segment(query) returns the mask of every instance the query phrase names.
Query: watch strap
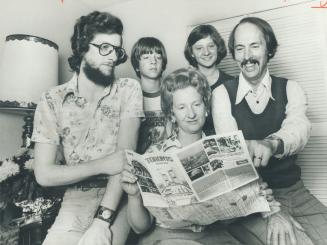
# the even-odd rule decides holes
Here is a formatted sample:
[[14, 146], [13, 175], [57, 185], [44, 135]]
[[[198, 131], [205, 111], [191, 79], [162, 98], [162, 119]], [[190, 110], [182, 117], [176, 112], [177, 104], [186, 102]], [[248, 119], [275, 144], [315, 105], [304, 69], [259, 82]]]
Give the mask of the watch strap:
[[284, 153], [284, 142], [281, 138], [277, 138], [278, 144], [277, 151], [276, 149], [275, 155], [282, 154]]
[[284, 142], [281, 138], [274, 136], [269, 136], [264, 139], [266, 140], [272, 140], [276, 141], [276, 149], [273, 155], [275, 155], [273, 156], [279, 155], [284, 153]]

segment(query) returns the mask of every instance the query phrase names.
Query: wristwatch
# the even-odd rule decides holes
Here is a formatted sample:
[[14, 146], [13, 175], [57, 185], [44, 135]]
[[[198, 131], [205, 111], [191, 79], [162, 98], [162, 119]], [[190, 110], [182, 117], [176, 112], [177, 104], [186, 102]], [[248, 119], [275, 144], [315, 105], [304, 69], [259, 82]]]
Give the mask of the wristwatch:
[[265, 138], [267, 140], [275, 140], [277, 141], [276, 150], [274, 153], [274, 156], [279, 154], [283, 154], [284, 152], [284, 142], [281, 138], [273, 136], [270, 136]]
[[278, 144], [277, 149], [275, 153], [275, 155], [284, 153], [284, 141], [282, 139], [278, 138], [277, 137]]
[[103, 206], [99, 206], [99, 207], [95, 215], [95, 218], [97, 218], [107, 222], [107, 223], [111, 225], [113, 223], [115, 216], [115, 211], [110, 209]]

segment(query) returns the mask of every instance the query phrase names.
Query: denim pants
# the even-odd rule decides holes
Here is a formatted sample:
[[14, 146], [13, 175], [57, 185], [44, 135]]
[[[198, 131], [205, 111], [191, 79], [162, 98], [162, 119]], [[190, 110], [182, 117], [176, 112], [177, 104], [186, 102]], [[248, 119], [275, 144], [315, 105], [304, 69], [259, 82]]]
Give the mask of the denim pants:
[[169, 229], [156, 226], [152, 229], [146, 233], [141, 236], [139, 240], [139, 245], [241, 245], [241, 243], [234, 238], [231, 234], [229, 234], [225, 227], [218, 222], [207, 226], [205, 230], [201, 232], [194, 232], [190, 230], [186, 229]]
[[[106, 188], [91, 188], [87, 189], [75, 188], [74, 187], [68, 189], [65, 194], [63, 200], [59, 213], [53, 225], [49, 230], [43, 245], [72, 245], [77, 244], [80, 239], [92, 222], [96, 211], [103, 197]], [[113, 244], [124, 244], [130, 228], [127, 222], [126, 211], [126, 205], [123, 204], [119, 211], [114, 223], [111, 228], [113, 234]]]
[[[305, 188], [302, 181], [299, 181], [295, 184], [286, 188], [273, 189], [273, 194], [276, 200], [280, 202], [282, 211], [287, 212], [297, 221], [301, 224], [305, 231], [305, 233], [295, 229], [295, 234], [297, 238], [297, 245], [306, 245], [310, 244], [319, 245], [327, 245], [327, 207], [325, 206]], [[266, 239], [267, 235], [267, 219], [263, 219], [258, 213], [244, 218], [242, 218], [235, 222], [229, 225], [229, 231], [237, 238], [244, 243], [252, 245], [262, 245], [267, 243]]]

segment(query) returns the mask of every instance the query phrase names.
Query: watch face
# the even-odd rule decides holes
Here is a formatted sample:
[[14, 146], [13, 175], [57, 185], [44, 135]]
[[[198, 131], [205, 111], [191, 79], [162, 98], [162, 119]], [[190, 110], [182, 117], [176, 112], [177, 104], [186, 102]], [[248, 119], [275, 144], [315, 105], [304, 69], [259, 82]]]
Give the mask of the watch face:
[[111, 217], [112, 213], [110, 210], [104, 210], [101, 215], [104, 219], [109, 219]]

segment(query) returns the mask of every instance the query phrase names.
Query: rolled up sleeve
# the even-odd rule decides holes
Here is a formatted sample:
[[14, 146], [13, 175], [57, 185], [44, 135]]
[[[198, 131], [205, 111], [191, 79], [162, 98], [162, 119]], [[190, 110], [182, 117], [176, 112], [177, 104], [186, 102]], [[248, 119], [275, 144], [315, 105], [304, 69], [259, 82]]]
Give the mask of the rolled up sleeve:
[[41, 97], [36, 109], [34, 119], [34, 126], [33, 130], [32, 141], [40, 143], [47, 143], [52, 144], [59, 145], [58, 121], [55, 115], [55, 110], [54, 105], [49, 98], [49, 94], [44, 93]]
[[125, 88], [124, 96], [122, 99], [122, 107], [120, 119], [127, 118], [144, 117], [143, 106], [143, 97], [141, 87], [138, 81], [129, 78]]

